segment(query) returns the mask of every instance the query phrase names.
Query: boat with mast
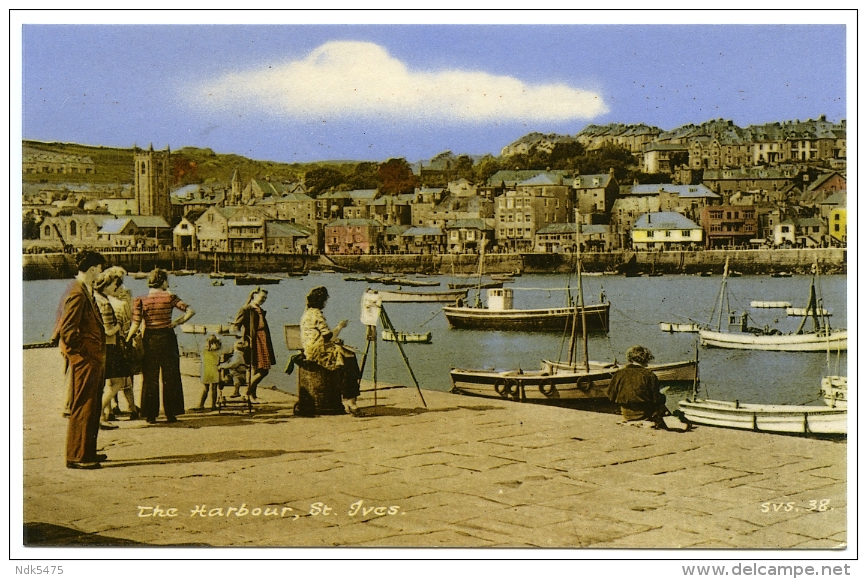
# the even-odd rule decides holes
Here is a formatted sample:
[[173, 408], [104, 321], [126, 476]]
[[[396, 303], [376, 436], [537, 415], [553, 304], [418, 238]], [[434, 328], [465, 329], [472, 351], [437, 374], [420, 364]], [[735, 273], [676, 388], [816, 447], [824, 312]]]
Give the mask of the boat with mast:
[[[564, 363], [542, 360], [540, 370], [526, 371], [521, 369], [501, 371], [491, 369], [478, 370], [454, 368], [450, 371], [453, 393], [526, 402], [557, 404], [576, 400], [606, 398], [608, 386], [614, 374], [621, 366], [616, 362], [597, 362], [588, 360], [588, 314], [584, 304], [580, 256], [576, 256], [576, 268], [578, 280], [576, 315], [571, 316], [571, 325], [567, 327], [570, 336], [568, 361]], [[656, 364], [648, 367], [660, 378], [660, 382], [697, 379], [697, 360], [670, 364]], [[577, 363], [578, 330], [580, 330], [583, 353], [582, 361]]]
[[[831, 329], [829, 315], [820, 315], [824, 310], [821, 299], [817, 298], [816, 281], [818, 266], [814, 265], [808, 300], [804, 316], [797, 330], [793, 333], [784, 334], [777, 329], [749, 327], [748, 322], [748, 314], [735, 312], [730, 309], [727, 287], [728, 271], [728, 259], [725, 265], [720, 293], [711, 315], [710, 326], [714, 328], [713, 317], [717, 313], [716, 329], [700, 329], [699, 334], [701, 346], [748, 350], [811, 352], [831, 350], [845, 351], [847, 347], [847, 329]], [[728, 331], [723, 331], [722, 326], [723, 309], [728, 313]], [[804, 330], [808, 318], [813, 320], [813, 331]]]
[[[462, 329], [524, 331], [548, 331], [565, 332], [580, 319], [581, 327], [608, 332], [609, 322], [610, 302], [588, 305], [573, 303], [571, 292], [566, 288], [567, 303], [564, 307], [554, 308], [522, 309], [514, 307], [514, 288], [491, 288], [487, 290], [487, 304], [482, 304], [481, 291], [484, 262], [484, 237], [480, 255], [476, 301], [473, 305], [463, 304], [443, 307], [443, 311], [451, 328]], [[581, 259], [576, 255], [576, 265]]]

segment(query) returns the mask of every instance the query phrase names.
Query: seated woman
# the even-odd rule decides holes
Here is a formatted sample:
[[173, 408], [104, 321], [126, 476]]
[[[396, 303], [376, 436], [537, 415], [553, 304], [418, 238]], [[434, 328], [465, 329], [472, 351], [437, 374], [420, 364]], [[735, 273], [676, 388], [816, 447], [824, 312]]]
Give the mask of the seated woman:
[[339, 333], [347, 324], [346, 320], [339, 322], [333, 330], [329, 329], [322, 311], [329, 297], [327, 288], [321, 286], [312, 289], [307, 296], [307, 307], [300, 321], [301, 337], [304, 355], [307, 361], [313, 362], [330, 371], [343, 370], [342, 375], [341, 394], [345, 409], [355, 416], [358, 412], [356, 402], [359, 392], [360, 373], [356, 357], [352, 350], [344, 346], [342, 340], [338, 339]]

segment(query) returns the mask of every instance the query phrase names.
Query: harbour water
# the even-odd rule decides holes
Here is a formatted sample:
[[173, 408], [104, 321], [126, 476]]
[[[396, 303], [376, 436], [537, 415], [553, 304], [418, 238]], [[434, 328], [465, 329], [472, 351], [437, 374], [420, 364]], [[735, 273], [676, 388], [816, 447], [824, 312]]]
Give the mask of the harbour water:
[[[693, 358], [698, 335], [686, 333], [663, 333], [658, 322], [708, 322], [720, 290], [721, 276], [672, 275], [632, 278], [605, 275], [584, 277], [585, 303], [598, 303], [602, 291], [611, 303], [610, 333], [590, 334], [588, 347], [591, 360], [624, 360], [624, 351], [633, 344], [644, 344], [652, 350], [658, 363]], [[449, 390], [449, 368], [539, 369], [540, 359], [567, 359], [568, 337], [553, 333], [494, 332], [450, 329], [441, 310], [443, 303], [385, 304], [387, 314], [398, 332], [432, 332], [432, 344], [403, 344], [410, 366], [423, 389]], [[847, 353], [789, 353], [699, 349], [701, 396], [755, 403], [794, 404], [821, 404], [818, 387], [822, 376], [830, 372], [847, 376]], [[279, 284], [266, 286], [269, 296], [265, 306], [277, 356], [277, 365], [263, 383], [294, 392], [295, 377], [282, 373], [289, 356], [283, 337], [283, 324], [297, 324], [304, 310], [306, 293], [315, 286], [327, 286], [331, 296], [324, 312], [331, 327], [344, 318], [350, 323], [340, 336], [348, 344], [364, 351], [366, 330], [359, 320], [361, 299], [366, 288], [386, 287], [343, 280], [343, 274], [311, 272], [308, 276], [284, 278]], [[789, 301], [796, 307], [806, 307], [811, 277], [772, 278], [766, 275], [728, 279], [732, 309], [749, 312], [751, 327], [769, 325], [787, 333], [796, 329], [801, 319], [787, 316], [783, 309], [750, 309], [750, 300]], [[225, 286], [214, 286], [207, 274], [170, 277], [170, 288], [197, 311], [192, 324], [226, 324], [245, 302], [252, 288], [225, 279]], [[24, 344], [48, 341], [52, 330], [59, 300], [70, 280], [44, 280], [23, 282]], [[523, 275], [507, 286], [515, 289], [515, 308], [558, 307], [565, 305], [566, 275]], [[825, 308], [832, 312], [831, 324], [839, 329], [847, 326], [847, 277], [842, 275], [820, 276], [819, 291]], [[377, 381], [412, 385], [412, 380], [395, 343], [377, 342]], [[190, 351], [202, 349], [205, 337], [178, 332], [180, 348]], [[147, 293], [146, 281], [127, 277], [125, 283], [135, 296]], [[430, 276], [423, 279], [442, 282], [439, 290], [458, 280], [449, 276]], [[670, 401], [687, 396], [687, 391], [669, 391]], [[224, 347], [231, 348], [232, 337], [224, 337]], [[365, 368], [365, 378], [371, 378], [371, 363]], [[576, 290], [574, 277], [570, 289]]]

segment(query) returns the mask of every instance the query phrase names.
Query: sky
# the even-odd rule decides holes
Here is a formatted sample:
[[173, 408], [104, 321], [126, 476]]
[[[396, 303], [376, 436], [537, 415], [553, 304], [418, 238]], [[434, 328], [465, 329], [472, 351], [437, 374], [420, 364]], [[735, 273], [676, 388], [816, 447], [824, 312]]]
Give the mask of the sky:
[[426, 160], [448, 149], [457, 154], [498, 154], [503, 147], [529, 132], [575, 134], [589, 124], [644, 123], [666, 130], [719, 118], [729, 119], [739, 126], [823, 116], [834, 122], [846, 118], [846, 25], [828, 24], [639, 25], [572, 24], [566, 25], [503, 24], [491, 25], [162, 25], [24, 24], [21, 30], [22, 138], [108, 146], [207, 147], [219, 153], [234, 153], [261, 160], [307, 162], [322, 160]]

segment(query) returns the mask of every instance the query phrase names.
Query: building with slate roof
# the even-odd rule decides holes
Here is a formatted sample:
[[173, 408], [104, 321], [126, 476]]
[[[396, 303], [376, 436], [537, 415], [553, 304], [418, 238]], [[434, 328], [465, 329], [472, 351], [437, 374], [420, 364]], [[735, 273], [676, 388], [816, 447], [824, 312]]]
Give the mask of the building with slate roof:
[[445, 252], [446, 242], [446, 237], [442, 228], [438, 227], [428, 227], [412, 226], [401, 234], [407, 249], [410, 253], [425, 254], [436, 254]]
[[689, 145], [682, 143], [659, 143], [653, 142], [646, 145], [641, 153], [642, 171], [651, 174], [671, 174], [680, 166], [689, 163]]
[[693, 250], [701, 248], [704, 237], [702, 228], [694, 222], [677, 212], [656, 212], [641, 215], [635, 222], [631, 232], [633, 249], [650, 251], [663, 250]]
[[791, 217], [781, 221], [774, 226], [773, 233], [773, 244], [777, 247], [823, 247], [827, 232], [827, 224], [822, 218], [805, 218]]
[[828, 222], [829, 240], [833, 245], [840, 246], [846, 246], [847, 242], [847, 196], [845, 191], [834, 193], [827, 201], [830, 201], [832, 197], [839, 197], [839, 201], [836, 205], [829, 207], [828, 216]]
[[760, 234], [757, 210], [755, 206], [749, 205], [717, 205], [709, 207], [705, 207], [701, 214], [701, 224], [705, 233], [705, 247], [709, 249], [714, 248], [733, 247], [749, 247], [752, 239], [757, 238]]
[[581, 252], [609, 251], [614, 240], [609, 225], [593, 224], [558, 223], [548, 225], [537, 231], [534, 244], [534, 251], [541, 253], [572, 253], [576, 251], [576, 247], [580, 246]]
[[820, 175], [807, 186], [799, 201], [800, 206], [817, 209], [826, 198], [835, 192], [847, 189], [847, 182], [845, 177], [837, 172], [828, 172]]
[[619, 186], [615, 178], [613, 168], [608, 173], [591, 175], [577, 175], [572, 181], [572, 187], [574, 191], [576, 211], [582, 217], [576, 221], [587, 223], [591, 223], [593, 219], [585, 217], [590, 214], [609, 214], [619, 193]]
[[215, 206], [209, 208], [194, 222], [196, 226], [196, 235], [199, 251], [210, 252], [230, 252], [229, 244], [228, 223], [231, 216], [241, 208], [241, 206], [233, 206], [219, 207]]
[[470, 253], [480, 253], [483, 243], [486, 252], [494, 245], [495, 237], [495, 219], [469, 218], [471, 219], [458, 219], [447, 222], [443, 228], [446, 235], [448, 252], [453, 254]]
[[379, 222], [371, 219], [339, 219], [328, 223], [325, 227], [325, 254], [369, 254], [380, 248], [380, 237], [384, 228]]
[[107, 246], [108, 242], [104, 239], [100, 239], [99, 232], [105, 222], [116, 219], [112, 216], [107, 214], [81, 214], [46, 216], [40, 225], [40, 239], [60, 243], [77, 248]]
[[495, 200], [495, 216], [497, 245], [506, 251], [521, 252], [532, 252], [535, 233], [539, 229], [551, 223], [565, 223], [573, 220], [573, 212], [572, 191], [562, 175], [552, 172], [542, 172], [517, 183], [514, 190], [507, 190]]
[[22, 172], [28, 174], [48, 173], [53, 174], [95, 174], [95, 164], [89, 156], [80, 156], [43, 151], [29, 147], [24, 147], [22, 157]]
[[411, 225], [411, 208], [410, 204], [406, 202], [405, 198], [394, 196], [382, 196], [368, 203], [367, 207], [368, 213], [368, 217], [377, 221], [385, 226], [394, 225]]

